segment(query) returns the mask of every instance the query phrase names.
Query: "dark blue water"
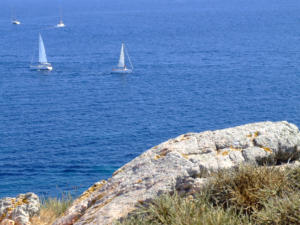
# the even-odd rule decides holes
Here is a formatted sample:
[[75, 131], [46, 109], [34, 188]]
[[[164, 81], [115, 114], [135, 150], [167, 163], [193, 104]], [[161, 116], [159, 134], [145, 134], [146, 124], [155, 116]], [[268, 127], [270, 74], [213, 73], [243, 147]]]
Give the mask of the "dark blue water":
[[[110, 177], [113, 171], [152, 146], [186, 132], [198, 132], [210, 129], [218, 129], [257, 121], [272, 120], [287, 120], [300, 126], [300, 2], [296, 0], [279, 1], [269, 0], [222, 1], [218, 0], [178, 1], [96, 1], [64, 1], [62, 5], [66, 29], [51, 29], [57, 23], [58, 7], [57, 2], [27, 0], [28, 2], [14, 0], [0, 2], [0, 197], [31, 191], [41, 194], [54, 196], [63, 191], [75, 191], [79, 193], [95, 182]], [[32, 57], [37, 55], [38, 31], [43, 35], [48, 57], [54, 68], [51, 73], [32, 72], [28, 68]], [[132, 75], [111, 75], [110, 70], [117, 62], [122, 40], [126, 43], [136, 70]], [[8, 22], [12, 6], [22, 22], [22, 26], [13, 26]]]

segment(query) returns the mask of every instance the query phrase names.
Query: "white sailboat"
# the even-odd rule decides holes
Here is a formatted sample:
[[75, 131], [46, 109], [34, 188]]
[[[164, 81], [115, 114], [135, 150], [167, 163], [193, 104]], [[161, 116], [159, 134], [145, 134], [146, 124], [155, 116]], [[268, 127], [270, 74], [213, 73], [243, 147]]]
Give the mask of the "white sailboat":
[[16, 25], [20, 25], [21, 23], [18, 19], [17, 21], [15, 14], [13, 10], [12, 9], [12, 14], [11, 19], [12, 17], [11, 22], [12, 24]]
[[60, 20], [58, 24], [56, 26], [57, 28], [61, 28], [66, 26], [63, 21], [62, 18], [62, 10], [60, 7]]
[[[133, 72], [133, 68], [129, 55], [126, 50], [125, 48], [125, 44], [123, 43], [122, 43], [120, 55], [119, 61], [117, 66], [115, 67], [117, 68], [113, 68], [112, 73], [131, 73]], [[126, 67], [125, 58], [125, 51], [126, 51], [128, 59], [130, 64], [130, 68], [128, 68]]]
[[57, 28], [61, 28], [66, 26], [65, 25], [62, 20], [61, 18], [60, 21], [56, 26]]
[[51, 64], [49, 63], [48, 63], [47, 59], [46, 52], [43, 40], [41, 34], [39, 34], [39, 63], [36, 65], [31, 65], [30, 68], [32, 70], [47, 71], [51, 71], [53, 68]]
[[19, 20], [15, 19], [13, 19], [12, 22], [12, 24], [16, 25], [20, 25], [21, 23]]

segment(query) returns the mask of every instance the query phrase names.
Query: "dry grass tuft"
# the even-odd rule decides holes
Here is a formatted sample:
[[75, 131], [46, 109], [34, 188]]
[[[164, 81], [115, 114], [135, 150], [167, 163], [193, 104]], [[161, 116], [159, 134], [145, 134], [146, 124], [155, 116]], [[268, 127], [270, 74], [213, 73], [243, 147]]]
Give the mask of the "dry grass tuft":
[[144, 203], [140, 204], [137, 210], [132, 213], [126, 218], [116, 223], [120, 225], [149, 225], [216, 225], [236, 225], [300, 225], [300, 168], [292, 168], [284, 170], [273, 167], [262, 167], [244, 166], [239, 168], [212, 173], [214, 178], [206, 188], [192, 197], [190, 196], [179, 196], [176, 192], [172, 195], [168, 194], [161, 196], [149, 203]]
[[33, 217], [31, 220], [32, 225], [51, 225], [57, 218], [63, 214], [72, 203], [73, 201], [72, 196], [69, 194], [65, 195], [64, 195], [60, 198], [52, 198], [42, 199], [41, 202], [41, 208], [38, 216]]
[[247, 222], [247, 218], [243, 216], [239, 217], [233, 216], [237, 213], [232, 209], [223, 210], [225, 209], [218, 207], [213, 207], [213, 205], [209, 203], [207, 199], [203, 198], [188, 198], [190, 197], [183, 198], [176, 193], [173, 195], [164, 195], [154, 201], [150, 204], [141, 206], [138, 211], [134, 212], [130, 217], [121, 222], [117, 222], [118, 225], [147, 225], [151, 224], [156, 225], [160, 224], [169, 225], [213, 225], [217, 224], [228, 225], [232, 225], [251, 224]]
[[254, 220], [256, 224], [267, 225], [299, 225], [300, 223], [300, 193], [293, 193], [282, 198], [278, 198], [270, 199], [268, 202], [264, 203], [264, 207], [263, 210], [255, 212], [253, 215], [253, 220]]
[[290, 191], [291, 189], [287, 173], [274, 167], [263, 167], [243, 166], [233, 170], [221, 171], [216, 174], [216, 178], [211, 183], [208, 188], [209, 193], [212, 202], [216, 205], [220, 205], [224, 207], [228, 207], [233, 206], [239, 210], [242, 210], [250, 214], [255, 210], [259, 210], [263, 207], [262, 203], [273, 197], [282, 196]]

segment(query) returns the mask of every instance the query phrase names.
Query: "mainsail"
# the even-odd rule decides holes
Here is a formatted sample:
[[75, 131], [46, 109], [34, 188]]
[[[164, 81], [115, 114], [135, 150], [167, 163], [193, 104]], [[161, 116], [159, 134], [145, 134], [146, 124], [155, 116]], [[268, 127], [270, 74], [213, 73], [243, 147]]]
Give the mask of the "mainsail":
[[125, 59], [124, 48], [124, 44], [122, 43], [121, 51], [120, 55], [119, 64], [118, 62], [118, 67], [123, 68], [125, 67]]
[[41, 34], [39, 34], [39, 63], [44, 64], [48, 63], [47, 62], [47, 58], [45, 48]]

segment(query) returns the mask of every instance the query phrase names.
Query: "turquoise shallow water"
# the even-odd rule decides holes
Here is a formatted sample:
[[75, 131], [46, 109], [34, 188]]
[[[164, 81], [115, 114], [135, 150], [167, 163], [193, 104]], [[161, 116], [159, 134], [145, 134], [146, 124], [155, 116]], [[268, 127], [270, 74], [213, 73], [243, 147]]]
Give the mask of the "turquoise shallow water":
[[[217, 129], [258, 121], [271, 120], [287, 120], [300, 126], [300, 44], [300, 3], [296, 1], [246, 1], [242, 4], [234, 0], [224, 2], [204, 0], [198, 1], [129, 1], [127, 5], [122, 1], [113, 2], [92, 0], [88, 4], [81, 0], [63, 2], [64, 20], [67, 25], [66, 29], [52, 29], [57, 20], [57, 6], [48, 2], [46, 10], [41, 12], [41, 7], [45, 7], [46, 1], [35, 5], [35, 0], [30, 0], [28, 5], [20, 4], [15, 9], [22, 21], [22, 26], [12, 26], [8, 21], [10, 4], [4, 1], [0, 11], [0, 197], [29, 191], [52, 196], [63, 191], [74, 191], [78, 194], [96, 181], [110, 177], [113, 171], [152, 146], [183, 133]], [[38, 32], [42, 32], [49, 60], [55, 69], [50, 73], [37, 73], [28, 69], [34, 50], [37, 54]], [[126, 43], [136, 69], [132, 75], [110, 75], [110, 69], [117, 63], [121, 41]]]

